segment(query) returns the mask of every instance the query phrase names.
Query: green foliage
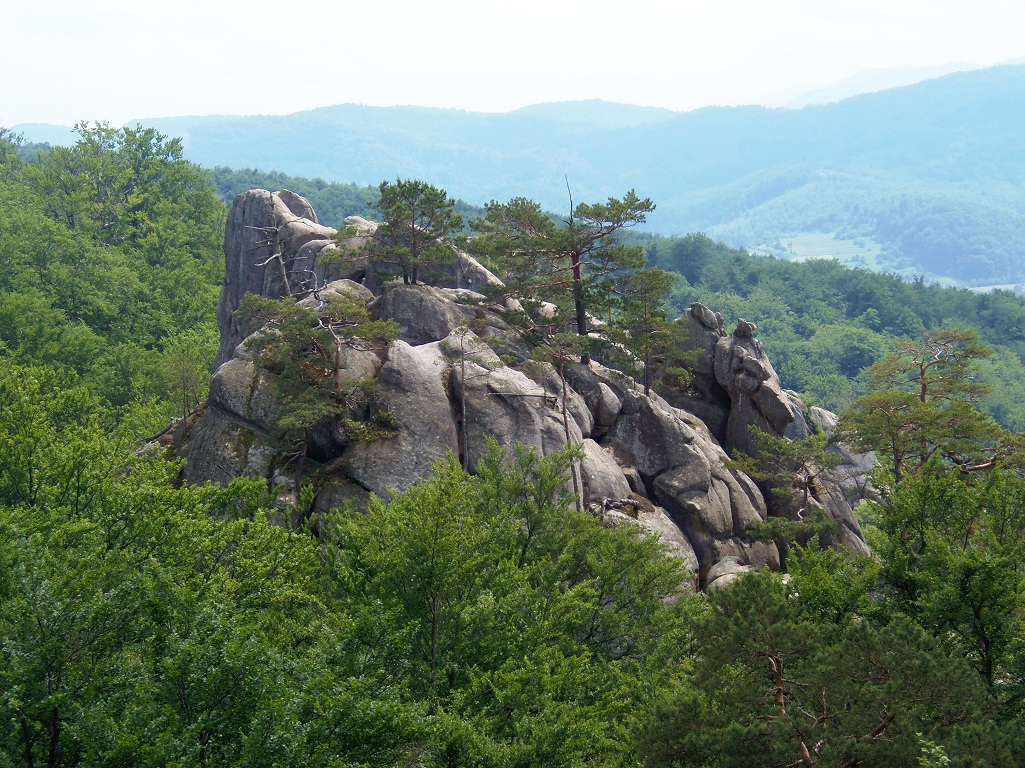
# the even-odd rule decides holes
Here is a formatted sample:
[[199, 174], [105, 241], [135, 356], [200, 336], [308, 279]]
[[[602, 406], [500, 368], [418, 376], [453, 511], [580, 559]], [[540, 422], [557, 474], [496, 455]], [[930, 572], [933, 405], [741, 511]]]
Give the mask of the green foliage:
[[[653, 385], [668, 381], [679, 387], [687, 385], [689, 374], [685, 364], [691, 360], [679, 351], [687, 336], [686, 324], [668, 320], [665, 307], [666, 297], [675, 282], [673, 274], [654, 268], [632, 272], [623, 281], [618, 309], [606, 333], [629, 354], [622, 364], [641, 382], [647, 395]], [[606, 353], [606, 359], [613, 360], [616, 356]]]
[[211, 183], [206, 173], [182, 160], [181, 140], [167, 138], [151, 128], [112, 128], [105, 124], [89, 125], [83, 122], [76, 127], [80, 139], [71, 147], [54, 147], [40, 157], [40, 162], [24, 166], [26, 180], [44, 199], [49, 216], [75, 230], [82, 230], [102, 246], [121, 245], [146, 251], [150, 263], [165, 263], [169, 259], [181, 259], [184, 252], [189, 255], [197, 242], [208, 236], [217, 236], [223, 219], [222, 207], [211, 193]]
[[373, 612], [377, 624], [403, 633], [400, 645], [382, 650], [388, 657], [378, 661], [407, 679], [411, 696], [426, 704], [439, 723], [438, 740], [428, 764], [559, 765], [590, 763], [605, 765], [630, 765], [631, 748], [628, 727], [659, 669], [672, 612], [663, 601], [685, 581], [680, 565], [659, 555], [659, 545], [627, 528], [603, 529], [591, 517], [571, 511], [564, 484], [572, 453], [539, 457], [519, 448], [511, 465], [504, 464], [505, 452], [493, 444], [472, 477], [452, 459], [437, 467], [434, 477], [386, 503], [374, 502], [368, 515], [349, 513], [329, 523], [329, 561], [346, 598]]
[[558, 222], [543, 210], [537, 202], [518, 196], [504, 204], [493, 200], [486, 204], [484, 216], [470, 220], [470, 226], [477, 236], [470, 239], [466, 245], [472, 253], [485, 261], [489, 267], [504, 283], [504, 293], [523, 302], [528, 310], [536, 310], [541, 301], [556, 297], [565, 291], [571, 279], [556, 270], [549, 252], [558, 228]]
[[[579, 333], [600, 316], [644, 369], [642, 384], [675, 374], [664, 297], [679, 309], [700, 299], [728, 315], [755, 317], [781, 374], [823, 403], [843, 403], [871, 389], [855, 424], [904, 445], [901, 483], [879, 482], [884, 498], [871, 507], [877, 560], [809, 547], [790, 549], [788, 583], [764, 572], [696, 600], [677, 594], [688, 580], [681, 564], [630, 527], [607, 529], [572, 508], [573, 450], [546, 457], [493, 447], [470, 475], [449, 459], [425, 482], [361, 512], [330, 514], [321, 542], [268, 523], [281, 517], [263, 481], [241, 481], [226, 489], [179, 487], [178, 465], [138, 446], [135, 436], [191, 409], [207, 385], [223, 212], [204, 173], [181, 159], [181, 145], [151, 130], [82, 126], [78, 145], [30, 152], [0, 132], [0, 765], [637, 765], [1009, 765], [1020, 764], [1025, 671], [1022, 479], [991, 467], [1018, 445], [976, 409], [984, 402], [1009, 425], [1025, 419], [1011, 391], [985, 393], [973, 371], [1002, 382], [1017, 381], [1025, 346], [1022, 300], [1008, 293], [977, 295], [840, 268], [834, 261], [794, 265], [745, 255], [697, 235], [665, 240], [628, 233], [653, 207], [634, 195], [576, 208], [562, 224], [525, 199], [490, 205], [479, 238], [537, 325], [542, 300], [575, 317]], [[345, 355], [386, 345], [395, 327], [373, 322], [359, 301], [277, 302], [249, 298], [242, 311], [260, 334], [251, 341], [283, 406], [277, 429], [305, 454], [310, 431], [330, 417], [352, 440], [379, 437], [391, 428], [365, 384], [345, 378]], [[407, 280], [445, 257], [459, 221], [444, 191], [400, 180], [379, 189], [394, 196], [391, 253]], [[820, 441], [777, 442], [743, 467], [808, 504], [817, 468], [827, 466]], [[587, 347], [584, 336], [551, 333], [540, 355], [558, 371]], [[787, 541], [820, 533], [807, 519], [773, 519], [759, 534]], [[1006, 345], [988, 358], [971, 334], [936, 329], [970, 324]], [[801, 185], [797, 175], [750, 190], [769, 199]], [[651, 264], [680, 272], [639, 271], [643, 246]], [[895, 336], [922, 338], [885, 355]], [[908, 230], [924, 207], [909, 203]]]
[[796, 547], [788, 563], [791, 587], [802, 608], [814, 622], [841, 625], [852, 620], [872, 620], [879, 618], [879, 609], [873, 598], [873, 592], [878, 582], [880, 567], [875, 557], [858, 556], [844, 549], [809, 547]]
[[839, 464], [839, 458], [829, 451], [825, 437], [817, 433], [796, 441], [785, 437], [776, 437], [752, 425], [750, 431], [752, 439], [757, 448], [754, 457], [740, 453], [732, 459], [724, 459], [723, 463], [730, 468], [741, 471], [756, 479], [765, 481], [776, 492], [787, 495], [796, 490], [801, 494], [801, 507], [807, 507], [816, 480]]
[[342, 417], [350, 439], [371, 439], [385, 435], [391, 422], [386, 414], [375, 413], [368, 420], [370, 385], [347, 376], [344, 358], [346, 350], [365, 352], [385, 349], [399, 334], [395, 322], [372, 320], [364, 303], [357, 298], [342, 294], [321, 300], [315, 293], [311, 298], [298, 303], [291, 297], [275, 300], [248, 293], [241, 301], [237, 314], [251, 334], [246, 344], [257, 356], [261, 366], [272, 374], [271, 384], [277, 396], [273, 419], [281, 440], [294, 449], [295, 489], [298, 493], [314, 427], [334, 417]]
[[[492, 200], [485, 208], [485, 216], [470, 223], [477, 234], [469, 246], [496, 269], [498, 275], [509, 278], [506, 294], [525, 302], [525, 308], [535, 310], [534, 322], [555, 326], [568, 324], [564, 316], [572, 307], [572, 321], [578, 334], [587, 338], [590, 328], [589, 315], [611, 317], [615, 309], [617, 288], [645, 263], [641, 246], [626, 244], [622, 238], [623, 231], [643, 223], [655, 206], [650, 199], [641, 199], [631, 189], [622, 199], [611, 198], [605, 203], [570, 205], [570, 217], [561, 226], [543, 212], [538, 204], [524, 198], [515, 198], [505, 205]], [[658, 278], [652, 278], [660, 283], [642, 286], [652, 292], [662, 287]], [[649, 311], [662, 301], [659, 296], [649, 300]], [[544, 313], [536, 311], [544, 304], [548, 304]], [[582, 361], [589, 359], [585, 350]]]
[[1025, 615], [1025, 583], [1020, 565], [1025, 547], [1025, 518], [1022, 511], [1025, 500], [1025, 484], [1019, 476], [995, 470], [984, 478], [972, 479], [942, 471], [935, 459], [914, 477], [889, 490], [875, 510], [883, 537], [878, 545], [887, 597], [896, 609], [913, 616], [929, 631], [956, 640], [967, 658], [998, 697], [1015, 709], [1019, 709], [1024, 670], [1020, 641]]
[[695, 677], [693, 683], [670, 694], [659, 716], [642, 733], [642, 750], [649, 766], [695, 766], [800, 765], [805, 766], [912, 765], [921, 753], [921, 735], [957, 755], [959, 765], [1002, 765], [1011, 758], [994, 727], [976, 725], [987, 713], [988, 701], [980, 681], [956, 654], [902, 616], [882, 625], [848, 614], [838, 622], [806, 608], [797, 585], [787, 585], [776, 575], [765, 572], [740, 578], [735, 584], [709, 594], [707, 608], [693, 624]]
[[1025, 352], [1025, 299], [1006, 290], [981, 293], [929, 284], [920, 279], [908, 282], [895, 276], [848, 268], [831, 259], [795, 263], [734, 250], [703, 235], [668, 238], [643, 236], [648, 264], [686, 276], [670, 293], [669, 303], [679, 313], [698, 300], [722, 313], [728, 324], [742, 316], [759, 324], [759, 336], [785, 387], [800, 391], [807, 402], [839, 412], [865, 393], [864, 369], [883, 358], [899, 338], [922, 338], [929, 332], [950, 327], [975, 328], [980, 340], [997, 351], [992, 357], [977, 361], [978, 382], [988, 384], [993, 390], [978, 401], [1004, 426], [1018, 431], [1025, 423], [1025, 409], [1014, 395], [1025, 372], [1021, 359]]
[[732, 459], [723, 458], [723, 464], [730, 469], [740, 471], [761, 482], [762, 487], [777, 496], [784, 507], [786, 516], [773, 516], [753, 526], [750, 535], [756, 540], [774, 541], [779, 549], [786, 565], [788, 553], [792, 545], [805, 546], [813, 539], [822, 547], [830, 545], [836, 532], [837, 522], [826, 515], [817, 495], [821, 489], [820, 478], [838, 465], [840, 459], [828, 450], [826, 438], [819, 433], [800, 440], [776, 437], [752, 425], [749, 432], [756, 449], [753, 456], [737, 451]]
[[417, 284], [422, 268], [426, 274], [430, 267], [453, 262], [455, 257], [451, 240], [463, 227], [462, 217], [454, 211], [455, 203], [444, 190], [422, 181], [397, 179], [394, 183], [383, 181], [380, 185], [377, 205], [383, 221], [370, 237], [377, 245], [373, 261], [394, 268], [401, 276], [405, 284]]
[[659, 543], [628, 526], [610, 529], [573, 510], [566, 477], [577, 454], [571, 450], [544, 457], [492, 445], [471, 476], [450, 457], [429, 479], [386, 501], [374, 499], [367, 513], [340, 510], [328, 516], [321, 541], [268, 524], [270, 499], [263, 482], [241, 481], [226, 489], [176, 486], [177, 465], [106, 429], [110, 416], [96, 397], [49, 369], [8, 366], [0, 376], [0, 760], [5, 764], [262, 765], [637, 765], [800, 764], [805, 751], [816, 765], [909, 765], [925, 759], [967, 766], [1014, 765], [1010, 744], [1020, 723], [1023, 480], [996, 472], [973, 483], [930, 470], [890, 490], [876, 513], [884, 540], [879, 562], [833, 550], [798, 549], [789, 562], [789, 584], [770, 573], [754, 574], [702, 598], [679, 597], [688, 576], [681, 561], [664, 556]]
[[0, 564], [0, 754], [8, 765], [136, 764], [263, 764], [282, 759], [301, 744], [301, 711], [297, 704], [302, 668], [296, 648], [309, 642], [311, 628], [318, 623], [318, 600], [310, 589], [317, 562], [313, 543], [268, 524], [266, 514], [220, 523], [206, 513], [223, 502], [217, 489], [174, 487], [178, 466], [102, 429], [97, 401], [79, 388], [57, 388], [51, 374], [31, 369], [10, 369], [0, 379], [0, 489]]
[[989, 469], [1001, 462], [1017, 461], [1020, 450], [1016, 437], [999, 428], [989, 415], [977, 409], [974, 403], [988, 388], [974, 380], [974, 362], [989, 355], [991, 350], [977, 342], [974, 331], [962, 329], [943, 329], [927, 333], [921, 341], [900, 340], [895, 351], [869, 369], [869, 391], [840, 419], [839, 434], [867, 450], [874, 450], [889, 460], [897, 482], [921, 470], [933, 456], [941, 457], [965, 473]]
[[950, 760], [943, 748], [933, 742], [923, 739], [922, 742], [922, 754], [919, 758], [919, 765], [925, 768], [943, 768], [950, 765]]
[[199, 367], [208, 350], [220, 275], [224, 212], [204, 172], [181, 159], [181, 144], [149, 129], [82, 125], [75, 146], [43, 149], [33, 163], [20, 160], [9, 143], [1, 139], [0, 194], [0, 355], [23, 364], [50, 365], [73, 374], [109, 404], [123, 409], [149, 407], [153, 417], [144, 428], [154, 432], [181, 411], [184, 400], [178, 377], [173, 385], [165, 374], [170, 348], [182, 334], [194, 334], [195, 377], [206, 379]]
[[204, 328], [194, 328], [174, 335], [165, 343], [162, 362], [167, 391], [173, 398], [183, 419], [203, 400], [208, 389], [210, 374], [213, 364], [213, 353], [217, 348], [219, 337], [211, 326]]

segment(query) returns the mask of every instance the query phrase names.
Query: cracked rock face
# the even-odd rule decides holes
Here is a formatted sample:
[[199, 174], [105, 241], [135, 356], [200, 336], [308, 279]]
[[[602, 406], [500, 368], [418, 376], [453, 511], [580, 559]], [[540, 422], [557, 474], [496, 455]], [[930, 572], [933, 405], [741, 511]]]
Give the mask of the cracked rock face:
[[[256, 476], [284, 486], [289, 482], [271, 425], [276, 404], [273, 375], [251, 357], [232, 313], [247, 291], [275, 298], [286, 295], [304, 275], [316, 275], [318, 294], [344, 292], [365, 302], [375, 318], [396, 320], [401, 336], [384, 354], [345, 352], [340, 375], [352, 381], [373, 379], [376, 400], [391, 416], [395, 433], [375, 441], [349, 443], [340, 424], [324, 424], [316, 430], [318, 466], [315, 509], [322, 513], [346, 501], [365, 506], [370, 493], [385, 496], [427, 478], [433, 463], [451, 454], [473, 469], [491, 437], [509, 451], [517, 441], [545, 454], [571, 443], [581, 445], [582, 501], [611, 524], [629, 522], [661, 538], [669, 553], [685, 561], [697, 588], [724, 584], [747, 570], [779, 566], [780, 556], [774, 544], [750, 541], [749, 528], [776, 512], [754, 480], [723, 465], [727, 452], [749, 446], [751, 424], [782, 436], [796, 414], [749, 322], [727, 335], [720, 315], [697, 303], [687, 313], [693, 380], [690, 390], [647, 395], [629, 376], [597, 363], [567, 365], [564, 380], [550, 364], [529, 363], [531, 349], [503, 317], [504, 306], [489, 305], [471, 289], [498, 280], [476, 262], [458, 261], [445, 286], [378, 284], [366, 265], [320, 264], [320, 255], [335, 247], [332, 229], [320, 226], [310, 205], [295, 193], [254, 190], [237, 197], [231, 209], [225, 239], [226, 276], [218, 310], [222, 343], [206, 409], [181, 446], [186, 481], [226, 483], [238, 476]], [[819, 491], [822, 506], [841, 523], [843, 542], [853, 549], [866, 549], [843, 492], [827, 482]], [[348, 247], [365, 247], [373, 222], [345, 222], [353, 233]]]
[[753, 336], [754, 326], [741, 320], [732, 335], [722, 335], [716, 343], [713, 362], [716, 381], [729, 395], [731, 403], [726, 429], [724, 448], [731, 453], [736, 449], [753, 455], [758, 450], [750, 435], [751, 426], [780, 436], [794, 417], [787, 398], [760, 342]]

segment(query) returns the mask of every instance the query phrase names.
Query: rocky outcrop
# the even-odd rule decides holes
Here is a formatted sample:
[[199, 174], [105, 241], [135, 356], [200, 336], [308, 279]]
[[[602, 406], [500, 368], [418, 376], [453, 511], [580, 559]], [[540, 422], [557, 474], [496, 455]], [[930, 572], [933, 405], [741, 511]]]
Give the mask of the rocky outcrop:
[[298, 293], [300, 288], [316, 288], [331, 280], [342, 278], [361, 280], [363, 276], [358, 268], [334, 261], [325, 272], [324, 251], [338, 250], [333, 240], [336, 230], [318, 223], [312, 208], [304, 198], [289, 191], [274, 193], [264, 190], [251, 190], [235, 198], [227, 218], [224, 246], [226, 270], [217, 311], [221, 340], [217, 358], [217, 365], [229, 359], [246, 334], [235, 314], [244, 295], [252, 293], [276, 299]]
[[[217, 311], [221, 339], [216, 366], [228, 360], [246, 334], [235, 314], [244, 295], [252, 293], [276, 299], [291, 295], [306, 295], [335, 280], [348, 279], [364, 283], [378, 291], [381, 286], [380, 266], [374, 263], [374, 233], [378, 225], [358, 217], [346, 218], [341, 236], [335, 229], [320, 225], [309, 201], [290, 191], [252, 190], [235, 197], [227, 219], [224, 244], [226, 271]], [[478, 291], [490, 285], [501, 285], [501, 281], [469, 255], [455, 251], [451, 262], [437, 267], [444, 279], [438, 284], [448, 288]]]
[[426, 343], [444, 338], [461, 327], [471, 329], [477, 336], [485, 338], [501, 355], [508, 355], [521, 361], [530, 358], [530, 348], [521, 341], [519, 332], [506, 323], [495, 305], [488, 307], [486, 296], [468, 289], [459, 289], [419, 284], [415, 285], [389, 284], [379, 289], [380, 297], [371, 304], [375, 316], [392, 320], [399, 326], [399, 338], [413, 345]]
[[378, 376], [376, 397], [381, 407], [390, 414], [395, 423], [395, 436], [355, 443], [347, 448], [341, 457], [345, 475], [360, 486], [380, 496], [387, 496], [389, 492], [404, 489], [428, 476], [433, 464], [458, 451], [457, 436], [447, 389], [447, 363], [439, 342], [413, 346], [399, 340], [388, 349], [388, 359]]
[[[647, 395], [629, 376], [598, 363], [566, 365], [565, 380], [551, 365], [532, 362], [530, 346], [504, 318], [504, 309], [473, 289], [497, 280], [473, 260], [458, 260], [440, 286], [380, 284], [373, 271], [372, 222], [346, 220], [346, 253], [365, 251], [365, 259], [340, 263], [323, 257], [337, 248], [333, 230], [319, 225], [306, 200], [289, 192], [250, 191], [234, 200], [225, 238], [227, 273], [219, 307], [222, 347], [206, 408], [181, 447], [187, 481], [225, 483], [238, 476], [262, 476], [288, 494], [289, 475], [274, 433], [275, 375], [250, 354], [233, 314], [246, 291], [273, 297], [296, 295], [313, 310], [339, 291], [364, 301], [375, 318], [395, 320], [401, 338], [382, 353], [348, 350], [340, 357], [339, 382], [373, 380], [374, 410], [386, 415], [390, 428], [373, 441], [354, 441], [340, 419], [328, 419], [314, 430], [316, 508], [320, 513], [347, 501], [365, 506], [370, 494], [385, 496], [426, 478], [433, 463], [452, 454], [473, 470], [491, 439], [510, 452], [517, 443], [547, 454], [571, 443], [581, 445], [578, 480], [582, 503], [609, 523], [631, 522], [660, 537], [668, 550], [686, 563], [697, 587], [726, 583], [744, 570], [780, 566], [775, 544], [751, 541], [750, 529], [771, 514], [785, 513], [751, 478], [724, 465], [728, 451], [751, 449], [751, 426], [781, 435], [808, 421], [781, 386], [749, 322], [727, 333], [721, 316], [697, 303], [687, 311], [690, 387]], [[837, 483], [823, 483], [816, 501], [840, 522], [848, 547], [865, 549], [855, 519]]]
[[733, 334], [720, 336], [714, 351], [714, 369], [716, 380], [729, 396], [731, 403], [723, 446], [730, 454], [737, 449], [752, 456], [758, 451], [751, 435], [752, 427], [780, 436], [794, 417], [787, 398], [761, 344], [752, 334], [757, 328], [752, 324], [740, 319]]
[[[839, 458], [839, 463], [830, 473], [830, 479], [843, 494], [849, 504], [855, 504], [864, 499], [878, 499], [878, 494], [871, 482], [870, 476], [877, 463], [876, 455], [872, 452], [857, 452], [846, 443], [838, 442], [830, 445], [829, 450]], [[831, 437], [837, 428], [837, 416], [833, 413], [814, 406], [809, 409], [808, 420], [827, 437]]]

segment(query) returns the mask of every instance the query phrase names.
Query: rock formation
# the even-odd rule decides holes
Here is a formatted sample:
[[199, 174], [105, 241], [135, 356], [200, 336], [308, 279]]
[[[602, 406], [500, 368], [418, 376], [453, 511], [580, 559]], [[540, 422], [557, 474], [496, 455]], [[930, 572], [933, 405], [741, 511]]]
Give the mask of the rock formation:
[[[318, 429], [311, 456], [317, 460], [315, 509], [322, 513], [346, 501], [364, 505], [370, 494], [387, 495], [427, 478], [433, 463], [451, 453], [473, 470], [490, 436], [509, 449], [516, 441], [546, 454], [570, 443], [582, 445], [580, 468], [583, 502], [608, 521], [630, 520], [661, 538], [669, 551], [686, 561], [696, 587], [705, 588], [753, 568], [780, 566], [776, 545], [749, 539], [749, 528], [770, 514], [788, 514], [785, 506], [768, 497], [751, 478], [722, 464], [728, 451], [749, 449], [751, 425], [782, 436], [794, 422], [810, 427], [781, 385], [750, 324], [742, 321], [731, 335], [725, 331], [722, 317], [697, 303], [687, 313], [693, 378], [689, 389], [648, 395], [629, 376], [597, 363], [568, 365], [564, 381], [551, 365], [529, 363], [530, 348], [504, 319], [504, 306], [490, 304], [475, 288], [499, 282], [477, 262], [460, 255], [440, 285], [381, 284], [367, 236], [374, 223], [347, 219], [348, 253], [363, 252], [361, 257], [339, 259], [334, 230], [319, 225], [309, 203], [294, 193], [256, 190], [236, 197], [228, 219], [225, 244], [227, 271], [218, 310], [222, 343], [206, 409], [192, 426], [181, 449], [186, 481], [226, 483], [238, 476], [265, 477], [285, 494], [293, 492], [272, 429], [275, 405], [274, 374], [262, 368], [243, 343], [244, 332], [232, 314], [247, 291], [275, 298], [300, 292], [314, 302], [333, 291], [347, 293], [367, 303], [375, 317], [395, 320], [401, 337], [385, 353], [351, 352], [340, 374], [357, 381], [374, 378], [376, 403], [391, 415], [393, 435], [368, 442], [349, 442], [336, 423]], [[866, 550], [851, 508], [837, 485], [824, 481], [815, 491], [816, 503], [838, 522], [845, 545]]]

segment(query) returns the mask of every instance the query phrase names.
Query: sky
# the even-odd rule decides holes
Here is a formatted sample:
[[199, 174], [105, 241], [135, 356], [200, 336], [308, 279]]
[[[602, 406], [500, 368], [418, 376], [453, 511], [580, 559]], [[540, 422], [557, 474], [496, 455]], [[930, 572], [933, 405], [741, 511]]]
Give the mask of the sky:
[[1018, 0], [570, 0], [305, 0], [301, 3], [260, 0], [25, 0], [2, 0], [0, 13], [5, 38], [0, 50], [0, 127], [30, 122], [69, 125], [82, 120], [122, 124], [142, 118], [214, 114], [285, 114], [334, 104], [415, 105], [500, 113], [535, 103], [596, 98], [681, 111], [712, 105], [784, 103], [785, 96], [827, 86], [866, 70], [942, 66], [955, 61], [983, 67], [1025, 57], [1025, 2]]

